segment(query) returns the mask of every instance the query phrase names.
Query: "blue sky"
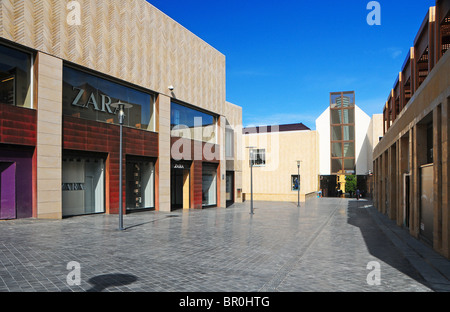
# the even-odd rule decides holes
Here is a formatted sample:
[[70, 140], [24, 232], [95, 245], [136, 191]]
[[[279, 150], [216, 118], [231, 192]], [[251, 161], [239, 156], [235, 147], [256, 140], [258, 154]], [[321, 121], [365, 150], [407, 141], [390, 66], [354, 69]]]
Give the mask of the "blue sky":
[[370, 0], [345, 0], [323, 1], [285, 0], [272, 1], [266, 0], [148, 0], [153, 5], [225, 55], [227, 64], [227, 101], [243, 107], [243, 126], [297, 123], [301, 122], [315, 130], [315, 121], [329, 105], [329, 93], [337, 91], [356, 91], [356, 104], [369, 115], [380, 113], [429, 7], [435, 4], [435, 0], [423, 0], [419, 1], [401, 0], [378, 1], [381, 6], [381, 26], [368, 26], [366, 19], [370, 11], [366, 7]]

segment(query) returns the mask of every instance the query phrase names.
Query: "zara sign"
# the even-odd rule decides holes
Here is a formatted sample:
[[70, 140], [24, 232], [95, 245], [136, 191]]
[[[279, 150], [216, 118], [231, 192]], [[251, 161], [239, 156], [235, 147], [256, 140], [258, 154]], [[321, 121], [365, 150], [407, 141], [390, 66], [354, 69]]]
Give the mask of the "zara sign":
[[117, 114], [118, 108], [112, 112], [110, 104], [112, 104], [112, 100], [109, 96], [104, 94], [100, 94], [101, 99], [100, 108], [96, 98], [93, 91], [90, 95], [85, 103], [81, 101], [84, 97], [82, 96], [85, 94], [86, 90], [77, 87], [73, 87], [73, 90], [78, 92], [72, 103], [73, 106], [81, 107], [86, 108], [90, 108], [90, 105], [96, 111], [100, 111], [111, 114]]
[[154, 131], [153, 110], [153, 96], [150, 94], [114, 81], [103, 78], [68, 66], [63, 66], [63, 114], [68, 116], [102, 122], [118, 124], [118, 110], [111, 105], [116, 102], [132, 104], [132, 108], [125, 111], [125, 117], [124, 126], [145, 130]]

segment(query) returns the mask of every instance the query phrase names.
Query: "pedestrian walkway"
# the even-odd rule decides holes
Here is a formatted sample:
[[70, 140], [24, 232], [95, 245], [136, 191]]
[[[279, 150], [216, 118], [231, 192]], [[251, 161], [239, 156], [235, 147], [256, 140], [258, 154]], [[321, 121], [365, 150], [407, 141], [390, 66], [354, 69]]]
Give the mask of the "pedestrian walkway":
[[[129, 214], [124, 217], [125, 231], [118, 231], [118, 217], [110, 215], [91, 215], [54, 221], [29, 219], [0, 222], [0, 291], [37, 292], [69, 291], [183, 292], [332, 292], [449, 291], [448, 269], [449, 261], [439, 256], [431, 249], [409, 236], [373, 208], [370, 202], [336, 198], [311, 199], [299, 207], [294, 203], [254, 202], [254, 215], [250, 215], [250, 203], [236, 204], [229, 208], [181, 211], [166, 213], [153, 211]], [[79, 273], [80, 285], [72, 285], [74, 273]], [[379, 263], [379, 272], [367, 265], [371, 263]], [[73, 263], [80, 264], [79, 271], [74, 271]], [[375, 277], [379, 277], [379, 283], [373, 283]]]

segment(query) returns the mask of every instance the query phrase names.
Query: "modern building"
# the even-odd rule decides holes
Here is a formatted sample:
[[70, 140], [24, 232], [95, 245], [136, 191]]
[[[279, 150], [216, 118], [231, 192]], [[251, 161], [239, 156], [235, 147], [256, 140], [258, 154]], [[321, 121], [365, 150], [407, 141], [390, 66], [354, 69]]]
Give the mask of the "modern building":
[[370, 178], [372, 171], [372, 155], [374, 147], [382, 135], [382, 118], [381, 114], [370, 117], [359, 107], [356, 104], [356, 96], [354, 91], [347, 92], [334, 92], [330, 93], [330, 105], [320, 116], [316, 121], [316, 126], [320, 139], [320, 151], [319, 155], [320, 163], [319, 173], [320, 177], [320, 188], [324, 196], [337, 196], [337, 191], [340, 190], [345, 194], [345, 176], [350, 175], [356, 175], [364, 193], [370, 193], [371, 189], [370, 182]]
[[450, 46], [450, 0], [437, 0], [435, 6], [429, 9], [418, 32], [414, 42], [389, 95], [384, 108], [383, 123], [384, 136], [375, 149], [374, 154], [375, 193], [374, 202], [379, 211], [386, 214], [400, 226], [408, 229], [411, 235], [428, 243], [437, 251], [450, 259], [450, 176], [449, 150], [450, 69], [450, 54], [448, 50]]
[[[301, 123], [296, 124], [250, 127], [243, 129], [243, 145], [242, 181], [245, 200], [250, 200], [251, 190], [251, 172], [253, 177], [253, 199], [264, 201], [286, 201], [297, 202], [300, 188], [300, 200], [304, 202], [307, 195], [318, 191], [318, 177], [319, 163], [318, 159], [319, 147], [319, 141], [318, 132], [312, 130]], [[250, 163], [250, 151], [255, 152]], [[297, 166], [297, 161], [301, 161], [299, 169]], [[297, 181], [300, 173], [300, 182]]]
[[[330, 106], [316, 119], [316, 130], [313, 131], [302, 123], [296, 124], [249, 127], [243, 129], [243, 192], [247, 200], [251, 192], [250, 183], [253, 179], [253, 200], [282, 201], [298, 202], [298, 187], [300, 187], [300, 200], [304, 201], [309, 196], [317, 196], [319, 190], [324, 197], [337, 197], [340, 189], [345, 196], [345, 177], [349, 175], [357, 175], [359, 187], [365, 196], [371, 196], [373, 187], [372, 180], [372, 156], [374, 147], [382, 135], [382, 114], [370, 117], [356, 105], [354, 90], [349, 92], [330, 92]], [[253, 166], [251, 169], [250, 152], [253, 152]], [[300, 160], [300, 176], [297, 164]]]
[[[226, 101], [225, 56], [144, 0], [117, 1], [97, 0], [59, 1], [1, 0], [0, 8], [0, 219], [33, 218], [62, 218], [68, 216], [97, 213], [116, 214], [119, 210], [119, 199], [122, 192], [124, 213], [150, 208], [165, 211], [181, 208], [225, 207], [227, 203], [239, 201], [237, 188], [241, 188], [241, 163], [235, 161], [241, 134], [242, 109]], [[119, 186], [120, 135], [117, 110], [111, 105], [117, 102], [132, 104], [131, 108], [125, 110], [123, 137], [123, 184]]]

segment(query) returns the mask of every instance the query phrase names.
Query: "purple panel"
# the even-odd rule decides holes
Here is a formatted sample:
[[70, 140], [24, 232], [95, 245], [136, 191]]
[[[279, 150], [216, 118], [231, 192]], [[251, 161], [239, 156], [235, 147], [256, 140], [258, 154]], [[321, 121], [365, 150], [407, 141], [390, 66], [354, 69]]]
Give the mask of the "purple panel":
[[32, 165], [33, 149], [21, 147], [16, 147], [6, 146], [6, 148], [0, 144], [0, 163], [16, 163], [16, 175], [15, 179], [16, 185], [16, 206], [16, 216], [18, 219], [23, 218], [28, 218], [32, 217], [32, 206], [33, 202], [32, 195], [32, 175], [33, 167]]
[[0, 219], [16, 219], [16, 163], [9, 163], [1, 162], [0, 167]]

